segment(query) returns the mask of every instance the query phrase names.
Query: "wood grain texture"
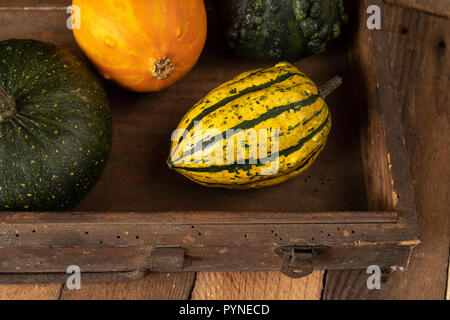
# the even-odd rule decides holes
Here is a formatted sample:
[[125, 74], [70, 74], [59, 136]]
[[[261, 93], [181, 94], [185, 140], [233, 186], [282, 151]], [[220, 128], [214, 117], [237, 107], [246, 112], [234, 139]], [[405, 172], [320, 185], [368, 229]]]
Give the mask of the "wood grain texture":
[[384, 11], [386, 26], [389, 32], [395, 81], [400, 98], [411, 172], [414, 183], [415, 196], [422, 236], [422, 244], [414, 249], [408, 270], [403, 272], [394, 272], [380, 290], [367, 290], [366, 283], [368, 275], [363, 271], [330, 271], [327, 275], [324, 299], [444, 299], [447, 282], [449, 247], [450, 238], [449, 219], [450, 204], [448, 196], [450, 192], [450, 173], [448, 165], [450, 161], [450, 134], [448, 94], [450, 67], [448, 51], [450, 20], [409, 9], [405, 9], [395, 6], [387, 6]]
[[64, 287], [61, 296], [61, 300], [120, 300], [124, 299], [129, 300], [157, 300], [188, 299], [190, 293], [195, 279], [195, 273], [158, 273], [150, 274], [141, 280], [130, 282], [106, 283], [99, 283], [81, 284], [81, 290], [70, 290]]
[[323, 271], [315, 271], [307, 277], [296, 279], [292, 279], [287, 277], [279, 272], [201, 272], [197, 273], [197, 279], [192, 294], [192, 300], [207, 300], [211, 299], [226, 300], [235, 300], [239, 299], [252, 300], [264, 299], [275, 300], [281, 299], [300, 300], [315, 300], [320, 299], [322, 289]]
[[412, 8], [418, 10], [441, 17], [450, 18], [450, 0], [384, 0], [385, 2], [390, 4], [397, 5], [407, 8]]
[[62, 284], [31, 284], [33, 285], [26, 284], [20, 285], [0, 285], [0, 300], [55, 300], [59, 299], [61, 292], [62, 288]]
[[33, 9], [38, 8], [36, 9], [42, 10], [42, 8], [51, 8], [47, 10], [53, 10], [56, 8], [65, 8], [71, 4], [71, 0], [49, 0], [51, 1], [45, 0], [19, 0], [21, 1], [13, 0], [2, 0], [0, 7], [11, 10], [11, 8], [18, 8], [18, 10], [22, 10]]
[[259, 212], [256, 215], [251, 212], [201, 212], [189, 211], [187, 212], [67, 212], [63, 215], [49, 212], [3, 212], [0, 216], [0, 224], [9, 225], [20, 224], [33, 225], [33, 226], [41, 224], [48, 226], [58, 224], [62, 225], [77, 224], [90, 224], [101, 225], [106, 223], [117, 224], [140, 224], [159, 225], [163, 224], [182, 225], [209, 225], [214, 224], [218, 225], [241, 224], [294, 224], [303, 223], [307, 224], [332, 223], [341, 224], [362, 223], [395, 223], [398, 219], [396, 211], [350, 211], [342, 212], [338, 211], [328, 212], [296, 212]]

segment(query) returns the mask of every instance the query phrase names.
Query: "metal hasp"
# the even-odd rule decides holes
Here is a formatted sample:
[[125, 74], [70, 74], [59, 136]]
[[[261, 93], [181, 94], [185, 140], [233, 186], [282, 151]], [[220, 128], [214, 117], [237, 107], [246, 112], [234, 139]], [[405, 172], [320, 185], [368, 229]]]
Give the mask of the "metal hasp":
[[314, 271], [314, 259], [323, 254], [330, 248], [322, 246], [310, 247], [304, 247], [290, 246], [288, 247], [277, 247], [275, 251], [282, 259], [282, 265], [280, 271], [284, 274], [292, 278], [300, 278], [308, 275]]

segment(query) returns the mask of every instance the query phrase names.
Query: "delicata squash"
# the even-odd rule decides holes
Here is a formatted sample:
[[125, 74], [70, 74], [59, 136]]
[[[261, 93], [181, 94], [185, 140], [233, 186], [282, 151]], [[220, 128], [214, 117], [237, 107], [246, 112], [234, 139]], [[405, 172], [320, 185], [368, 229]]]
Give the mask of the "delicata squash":
[[323, 98], [340, 84], [342, 79], [337, 76], [319, 90], [311, 80], [294, 66], [285, 61], [269, 68], [246, 72], [225, 83], [209, 93], [187, 112], [172, 136], [173, 141], [168, 162], [170, 167], [195, 182], [210, 187], [236, 188], [240, 189], [264, 187], [280, 183], [303, 172], [312, 164], [324, 147], [330, 130], [332, 121], [329, 109]]

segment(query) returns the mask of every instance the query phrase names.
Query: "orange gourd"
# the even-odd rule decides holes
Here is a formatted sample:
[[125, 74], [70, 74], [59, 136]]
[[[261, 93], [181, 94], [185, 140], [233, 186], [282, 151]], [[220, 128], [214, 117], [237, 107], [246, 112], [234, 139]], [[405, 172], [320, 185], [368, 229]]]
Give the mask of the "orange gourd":
[[195, 65], [205, 44], [207, 25], [206, 12], [203, 0], [73, 0], [72, 16], [73, 28], [75, 39], [86, 55], [106, 79], [111, 79], [127, 89], [139, 92], [157, 91], [167, 88], [185, 76]]

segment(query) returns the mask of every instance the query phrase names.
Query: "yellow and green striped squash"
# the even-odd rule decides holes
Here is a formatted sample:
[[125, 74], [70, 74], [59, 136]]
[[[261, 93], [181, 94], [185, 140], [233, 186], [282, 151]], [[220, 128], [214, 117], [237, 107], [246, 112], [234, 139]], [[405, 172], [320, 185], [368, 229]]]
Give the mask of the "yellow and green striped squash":
[[[243, 73], [213, 90], [189, 110], [172, 136], [172, 144], [168, 164], [173, 169], [190, 179], [205, 186], [239, 189], [256, 188], [277, 184], [303, 172], [312, 164], [325, 145], [331, 126], [331, 115], [315, 84], [304, 74], [291, 64], [283, 62], [272, 67]], [[261, 129], [266, 130], [269, 137], [278, 128], [278, 157], [269, 139], [250, 140], [251, 134], [245, 140], [241, 140], [250, 128], [259, 133]], [[268, 168], [275, 165], [262, 160], [270, 156], [278, 163], [277, 171], [267, 175]], [[267, 147], [267, 154], [257, 152], [256, 162], [253, 156], [249, 161], [249, 154], [255, 155], [253, 147]], [[214, 129], [214, 138], [223, 138], [215, 140], [206, 131]], [[235, 134], [225, 134], [230, 129], [234, 130]], [[266, 168], [266, 173], [262, 174], [262, 168]], [[227, 154], [229, 158], [235, 162], [227, 161]], [[235, 141], [240, 141], [240, 148]], [[215, 151], [208, 154], [211, 149]]]

